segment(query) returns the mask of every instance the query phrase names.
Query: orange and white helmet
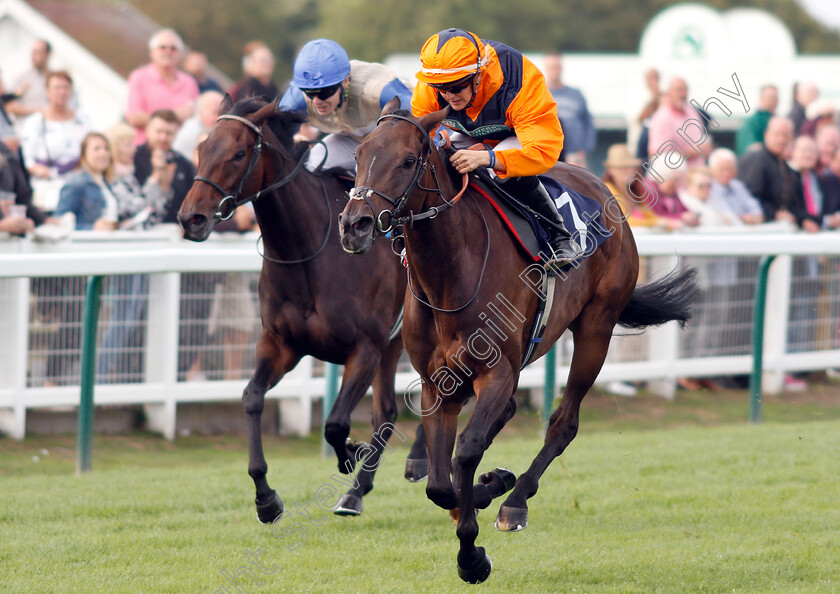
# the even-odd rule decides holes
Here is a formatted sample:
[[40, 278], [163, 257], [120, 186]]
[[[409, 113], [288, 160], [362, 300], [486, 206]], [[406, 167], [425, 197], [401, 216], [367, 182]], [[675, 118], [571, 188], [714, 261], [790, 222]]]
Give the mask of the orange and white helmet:
[[423, 82], [434, 85], [453, 82], [471, 75], [477, 74], [489, 62], [489, 53], [487, 48], [477, 35], [462, 29], [450, 28], [434, 35], [427, 40], [421, 51], [421, 71], [416, 74], [417, 79]]

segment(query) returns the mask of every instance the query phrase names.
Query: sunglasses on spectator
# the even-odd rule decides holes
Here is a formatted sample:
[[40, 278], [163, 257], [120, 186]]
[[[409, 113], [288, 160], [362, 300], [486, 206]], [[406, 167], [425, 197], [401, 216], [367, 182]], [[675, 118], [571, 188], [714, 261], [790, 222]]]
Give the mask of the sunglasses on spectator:
[[156, 46], [157, 49], [173, 51], [180, 51], [180, 48], [176, 46], [172, 45], [160, 45]]
[[470, 85], [471, 85], [475, 77], [474, 74], [453, 82], [447, 83], [429, 83], [429, 86], [443, 93], [457, 94]]
[[308, 98], [313, 99], [318, 98], [322, 100], [326, 100], [333, 96], [341, 87], [341, 83], [340, 83], [327, 87], [312, 89], [301, 89], [301, 92], [305, 94]]

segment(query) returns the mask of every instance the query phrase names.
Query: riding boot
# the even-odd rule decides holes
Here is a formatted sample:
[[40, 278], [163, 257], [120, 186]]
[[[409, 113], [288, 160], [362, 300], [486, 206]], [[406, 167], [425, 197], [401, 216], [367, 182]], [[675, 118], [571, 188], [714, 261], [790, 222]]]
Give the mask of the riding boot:
[[[553, 253], [551, 259], [546, 263], [558, 266], [565, 266], [579, 257], [580, 251], [576, 243], [572, 241], [570, 232], [566, 228], [562, 218], [547, 191], [537, 176], [530, 176], [507, 180], [504, 184], [506, 190], [510, 191], [512, 189], [516, 196], [541, 217], [544, 229], [550, 233], [549, 245]], [[549, 224], [544, 224], [545, 220]]]

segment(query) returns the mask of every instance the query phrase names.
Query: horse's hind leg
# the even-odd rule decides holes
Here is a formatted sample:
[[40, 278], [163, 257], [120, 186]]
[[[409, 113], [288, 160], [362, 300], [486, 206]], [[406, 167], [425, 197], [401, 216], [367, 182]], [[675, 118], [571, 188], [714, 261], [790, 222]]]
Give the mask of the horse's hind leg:
[[[474, 500], [476, 509], [484, 509], [489, 506], [492, 500], [504, 494], [514, 486], [515, 476], [512, 472], [504, 468], [497, 468], [491, 471], [484, 473], [479, 477], [479, 482], [473, 486]], [[489, 448], [496, 436], [506, 424], [514, 416], [517, 407], [515, 399], [512, 395], [504, 410], [488, 431], [486, 441], [485, 450]]]
[[270, 488], [266, 479], [267, 465], [264, 454], [261, 433], [261, 418], [264, 407], [265, 393], [280, 381], [285, 374], [297, 364], [299, 356], [286, 346], [279, 343], [269, 334], [264, 329], [259, 336], [256, 348], [256, 366], [254, 374], [243, 393], [242, 402], [246, 414], [249, 437], [249, 474], [255, 482], [257, 515], [260, 522], [271, 523], [282, 514], [284, 509], [282, 501], [274, 490]]
[[404, 476], [410, 482], [418, 482], [427, 478], [429, 466], [426, 449], [426, 440], [424, 428], [421, 420], [416, 430], [415, 440], [410, 449], [406, 462]]
[[[350, 490], [341, 497], [333, 513], [340, 515], [361, 515], [363, 507], [362, 497], [372, 490], [374, 475], [381, 461], [384, 449], [388, 448], [387, 442], [394, 431], [403, 442], [407, 439], [394, 425], [397, 415], [394, 390], [394, 379], [397, 363], [402, 350], [401, 341], [396, 340], [389, 346], [372, 384], [373, 392], [373, 405], [372, 418], [373, 434], [369, 444], [362, 446], [366, 452], [365, 456], [356, 475], [354, 483]], [[361, 449], [353, 453], [359, 459]]]
[[[479, 477], [479, 482], [473, 486], [474, 502], [476, 509], [485, 509], [495, 499], [511, 489], [516, 478], [514, 474], [505, 468], [497, 468], [492, 471], [484, 473]], [[507, 404], [498, 417], [493, 423], [487, 433], [486, 438], [485, 450], [488, 449], [499, 432], [514, 415], [517, 407], [515, 399], [512, 395]], [[458, 465], [453, 465], [453, 484], [460, 485], [459, 470]], [[453, 520], [457, 524], [459, 513], [459, 509], [450, 514]]]
[[543, 447], [526, 472], [520, 475], [513, 490], [501, 507], [496, 522], [496, 527], [503, 531], [517, 531], [527, 527], [527, 500], [536, 494], [540, 478], [554, 458], [560, 455], [574, 438], [578, 429], [580, 404], [597, 377], [605, 360], [614, 324], [606, 321], [602, 311], [591, 305], [581, 314], [573, 331], [575, 347], [568, 380], [560, 405], [551, 416]]

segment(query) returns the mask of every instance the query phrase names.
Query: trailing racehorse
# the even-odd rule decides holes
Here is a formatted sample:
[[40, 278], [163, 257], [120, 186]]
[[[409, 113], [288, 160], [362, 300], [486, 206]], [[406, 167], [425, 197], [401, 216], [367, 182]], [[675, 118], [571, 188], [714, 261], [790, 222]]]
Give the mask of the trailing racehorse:
[[[497, 517], [496, 527], [504, 531], [522, 530], [527, 524], [527, 500], [537, 493], [539, 479], [553, 459], [562, 453], [578, 432], [579, 406], [601, 370], [615, 324], [637, 328], [690, 318], [689, 306], [696, 292], [693, 270], [675, 273], [637, 288], [638, 253], [628, 224], [621, 219], [600, 247], [566, 271], [558, 271], [552, 295], [541, 295], [528, 280], [536, 265], [519, 250], [491, 204], [470, 186], [456, 204], [456, 189], [440, 153], [431, 146], [430, 135], [444, 118], [445, 109], [417, 119], [406, 112], [394, 112], [395, 103], [386, 105], [378, 126], [357, 149], [357, 184], [339, 220], [343, 248], [357, 254], [375, 250], [374, 238], [384, 230], [403, 223], [411, 297], [406, 298], [403, 339], [411, 361], [423, 380], [422, 403], [429, 460], [428, 497], [456, 519], [460, 549], [457, 557], [459, 576], [473, 584], [487, 579], [492, 565], [483, 548], [474, 546], [479, 531], [475, 513], [512, 488]], [[561, 403], [551, 417], [544, 445], [528, 470], [517, 479], [507, 469], [496, 469], [473, 481], [483, 453], [516, 410], [514, 397], [523, 360], [530, 358], [531, 329], [542, 304], [546, 304], [547, 324], [532, 358], [544, 355], [567, 328], [574, 334], [574, 352]], [[559, 180], [578, 193], [598, 200], [602, 210], [611, 198], [603, 183], [585, 169], [558, 164]], [[457, 451], [453, 460], [459, 410], [473, 394], [477, 399], [474, 412], [457, 438]], [[506, 323], [492, 312], [503, 312]]]
[[260, 421], [266, 393], [306, 355], [345, 366], [342, 386], [325, 426], [326, 439], [336, 451], [340, 472], [351, 473], [357, 461], [357, 446], [348, 443], [350, 414], [372, 383], [373, 389], [373, 426], [375, 439], [363, 450], [367, 455], [356, 477], [357, 483], [338, 501], [337, 514], [359, 515], [362, 510], [362, 497], [373, 488], [373, 477], [397, 414], [394, 398], [394, 377], [403, 342], [395, 328], [403, 304], [406, 283], [404, 269], [386, 244], [373, 251], [371, 262], [351, 257], [342, 250], [332, 224], [346, 203], [346, 188], [336, 176], [312, 174], [302, 166], [304, 159], [295, 155], [293, 134], [300, 121], [294, 114], [276, 111], [275, 104], [252, 98], [235, 104], [227, 96], [221, 106], [219, 119], [207, 139], [199, 147], [198, 175], [178, 214], [186, 239], [202, 242], [209, 236], [217, 220], [227, 220], [238, 206], [252, 200], [262, 236], [264, 257], [259, 283], [259, 298], [262, 327], [256, 345], [256, 371], [242, 394], [249, 432], [249, 473], [255, 482], [257, 514], [261, 522], [272, 522], [282, 514], [284, 504], [266, 480], [267, 466], [263, 451]]

